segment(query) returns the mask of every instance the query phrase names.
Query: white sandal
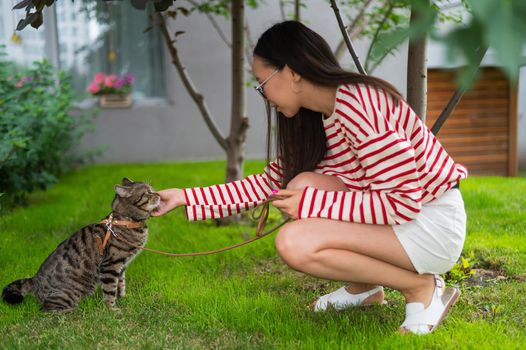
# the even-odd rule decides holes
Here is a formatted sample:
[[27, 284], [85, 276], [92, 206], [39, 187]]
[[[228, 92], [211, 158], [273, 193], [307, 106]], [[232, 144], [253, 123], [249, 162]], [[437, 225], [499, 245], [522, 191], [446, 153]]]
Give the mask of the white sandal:
[[[362, 306], [364, 301], [369, 297], [383, 291], [383, 287], [379, 286], [367, 291], [357, 294], [352, 294], [347, 291], [345, 286], [331, 293], [323, 295], [315, 301], [313, 306], [311, 305], [312, 310], [315, 312], [327, 311], [328, 308], [331, 307], [338, 311], [342, 310], [351, 306]], [[381, 304], [386, 304], [385, 299]]]
[[456, 302], [460, 295], [460, 291], [456, 288], [445, 288], [444, 290], [445, 283], [440, 276], [435, 275], [435, 287], [431, 302], [427, 308], [424, 308], [424, 303], [410, 303], [406, 304], [406, 317], [400, 328], [400, 333], [405, 333], [409, 332], [420, 335], [426, 334], [434, 332], [444, 319], [450, 309]]

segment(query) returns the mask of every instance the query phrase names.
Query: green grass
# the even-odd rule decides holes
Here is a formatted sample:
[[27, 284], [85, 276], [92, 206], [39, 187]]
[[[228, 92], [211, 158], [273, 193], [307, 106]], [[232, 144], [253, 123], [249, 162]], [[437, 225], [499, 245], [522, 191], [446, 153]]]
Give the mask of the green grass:
[[[526, 308], [524, 304], [526, 289], [526, 178], [471, 177], [461, 184], [468, 215], [468, 233], [464, 254], [480, 267], [491, 268], [507, 278], [490, 280], [483, 286], [461, 284], [463, 295], [441, 328], [430, 336], [400, 336], [396, 332], [404, 317], [404, 304], [399, 292], [387, 291], [388, 305], [319, 314], [310, 313], [305, 307], [318, 295], [342, 284], [315, 279], [298, 273], [285, 266], [276, 255], [272, 236], [236, 250], [211, 256], [174, 258], [143, 252], [127, 269], [127, 297], [118, 301], [122, 311], [116, 314], [105, 307], [100, 291], [82, 301], [77, 309], [67, 314], [42, 313], [34, 298], [28, 296], [23, 304], [16, 306], [0, 303], [0, 348], [16, 349], [39, 348], [107, 348], [118, 349], [143, 348], [314, 349], [362, 349], [385, 348], [467, 349], [522, 348], [526, 341]], [[16, 209], [0, 218], [0, 287], [19, 278], [33, 275], [44, 259], [61, 241], [86, 224], [98, 221], [109, 212], [113, 186], [124, 176], [137, 180], [149, 180], [155, 188], [200, 186], [221, 182], [224, 175], [224, 162], [143, 165], [112, 165], [88, 167], [68, 175], [49, 191], [32, 194], [28, 207]], [[149, 247], [176, 252], [207, 250], [239, 242], [255, 229], [251, 224], [217, 228], [213, 222], [188, 223], [181, 209], [150, 221]], [[246, 173], [257, 172], [262, 168], [262, 162], [248, 162]]]

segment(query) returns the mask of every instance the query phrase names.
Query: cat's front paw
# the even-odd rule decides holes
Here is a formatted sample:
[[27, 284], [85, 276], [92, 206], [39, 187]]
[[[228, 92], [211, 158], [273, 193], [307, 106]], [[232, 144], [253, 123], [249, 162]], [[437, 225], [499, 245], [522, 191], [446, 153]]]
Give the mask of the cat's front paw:
[[121, 312], [121, 310], [118, 306], [114, 305], [108, 305], [108, 308], [112, 311], [117, 313]]
[[124, 284], [119, 284], [117, 290], [117, 297], [120, 298], [124, 298], [126, 295], [126, 289]]

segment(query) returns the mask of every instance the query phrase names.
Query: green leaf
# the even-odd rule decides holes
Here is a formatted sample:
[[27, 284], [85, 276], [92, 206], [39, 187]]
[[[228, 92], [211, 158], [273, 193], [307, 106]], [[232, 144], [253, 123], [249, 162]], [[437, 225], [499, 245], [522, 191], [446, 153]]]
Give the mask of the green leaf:
[[522, 60], [521, 55], [526, 43], [526, 2], [519, 0], [489, 1], [485, 0], [469, 1], [474, 15], [483, 26], [485, 30], [484, 35], [484, 40], [494, 51], [499, 63], [501, 63], [504, 69], [512, 80], [517, 80], [519, 67]]
[[36, 29], [38, 29], [43, 23], [43, 19], [42, 12], [37, 12], [37, 14], [34, 19], [31, 23], [31, 26]]
[[383, 58], [385, 55], [395, 49], [406, 40], [407, 40], [410, 34], [409, 28], [395, 28], [388, 32], [380, 33], [377, 38], [376, 42], [372, 43], [373, 47], [372, 47], [370, 59], [374, 62], [376, 62]]

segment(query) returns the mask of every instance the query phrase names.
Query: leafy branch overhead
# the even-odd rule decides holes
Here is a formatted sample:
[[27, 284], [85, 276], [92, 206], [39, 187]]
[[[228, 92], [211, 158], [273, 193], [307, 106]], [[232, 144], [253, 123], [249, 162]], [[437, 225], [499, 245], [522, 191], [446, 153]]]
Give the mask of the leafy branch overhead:
[[[24, 29], [27, 25], [31, 25], [35, 29], [39, 28], [43, 23], [43, 16], [42, 12], [45, 6], [50, 7], [54, 4], [56, 0], [22, 0], [12, 8], [15, 10], [25, 9], [26, 14], [25, 18], [21, 19], [18, 24], [16, 30], [20, 31]], [[145, 10], [148, 4], [152, 2], [156, 12], [160, 12], [165, 11], [177, 1], [175, 0], [131, 0], [131, 5], [140, 10]], [[103, 0], [103, 2], [111, 2], [111, 0]]]

